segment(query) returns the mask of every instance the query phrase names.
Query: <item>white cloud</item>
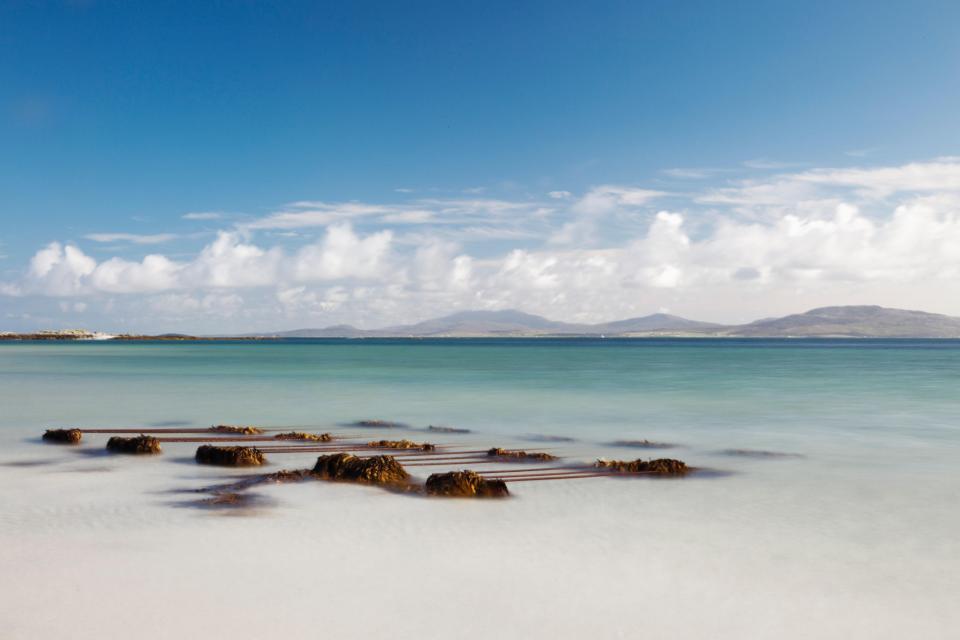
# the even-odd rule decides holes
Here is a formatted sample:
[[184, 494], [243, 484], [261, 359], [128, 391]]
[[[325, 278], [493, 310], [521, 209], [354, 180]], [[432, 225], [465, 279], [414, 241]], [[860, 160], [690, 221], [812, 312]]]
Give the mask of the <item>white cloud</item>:
[[[114, 257], [99, 263], [76, 246], [54, 242], [36, 252], [21, 277], [0, 285], [0, 294], [55, 297], [110, 296], [120, 300], [149, 300], [149, 309], [170, 317], [214, 318], [220, 312], [243, 322], [275, 323], [277, 317], [368, 326], [398, 323], [459, 309], [516, 307], [570, 320], [602, 320], [650, 312], [661, 307], [706, 319], [749, 318], [824, 304], [871, 303], [960, 311], [960, 160], [945, 158], [895, 167], [815, 169], [738, 182], [706, 192], [669, 211], [652, 209], [665, 192], [607, 184], [549, 208], [535, 202], [488, 199], [436, 199], [400, 204], [298, 202], [254, 224], [222, 232], [193, 256], [146, 255], [138, 261]], [[273, 233], [318, 224], [319, 238], [274, 238]]]
[[573, 194], [571, 192], [563, 190], [558, 190], [556, 191], [551, 191], [547, 194], [550, 198], [557, 199], [561, 199], [561, 200], [570, 198]]
[[224, 214], [220, 212], [189, 212], [180, 217], [186, 220], [218, 220], [223, 218]]
[[146, 235], [141, 234], [119, 233], [94, 233], [85, 235], [84, 238], [97, 242], [105, 243], [114, 242], [129, 242], [135, 244], [157, 244], [169, 242], [177, 238], [178, 236], [170, 233]]

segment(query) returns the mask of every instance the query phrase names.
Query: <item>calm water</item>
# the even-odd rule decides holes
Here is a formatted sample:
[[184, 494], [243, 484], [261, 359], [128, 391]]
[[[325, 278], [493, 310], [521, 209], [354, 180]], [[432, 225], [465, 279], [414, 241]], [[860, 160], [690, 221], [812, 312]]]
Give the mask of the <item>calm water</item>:
[[[0, 591], [0, 615], [13, 621], [14, 637], [69, 635], [76, 630], [42, 618], [42, 595], [60, 596], [84, 608], [98, 599], [166, 598], [187, 609], [202, 590], [228, 592], [233, 602], [255, 607], [273, 592], [250, 590], [250, 572], [267, 581], [295, 581], [307, 573], [331, 578], [290, 599], [284, 616], [255, 616], [235, 631], [312, 637], [314, 598], [333, 598], [343, 605], [325, 613], [327, 628], [348, 631], [371, 596], [351, 572], [396, 570], [406, 575], [412, 591], [374, 601], [399, 617], [426, 598], [446, 599], [452, 584], [466, 581], [478, 592], [437, 611], [437, 620], [457, 625], [462, 637], [488, 637], [487, 615], [494, 610], [521, 635], [632, 637], [634, 628], [681, 637], [891, 638], [920, 633], [947, 639], [960, 622], [954, 602], [960, 586], [960, 512], [960, 341], [618, 340], [313, 340], [263, 343], [0, 343], [0, 478], [6, 510], [0, 515], [0, 561], [27, 577], [25, 587]], [[667, 453], [691, 464], [730, 472], [719, 477], [659, 482], [585, 481], [515, 485], [515, 500], [484, 504], [404, 499], [362, 489], [317, 485], [268, 488], [276, 506], [261, 518], [225, 518], [172, 506], [171, 488], [195, 487], [216, 473], [190, 464], [187, 447], [146, 463], [41, 445], [35, 439], [46, 426], [203, 426], [223, 422], [327, 428], [362, 418], [398, 420], [419, 428], [436, 423], [474, 430], [463, 442], [561, 448], [575, 458], [648, 456], [648, 452], [610, 447], [615, 439], [647, 438], [681, 445]], [[53, 561], [63, 545], [88, 551], [84, 576], [64, 573]], [[116, 589], [133, 563], [160, 577], [131, 590]], [[204, 623], [158, 621], [156, 638], [203, 629]], [[790, 453], [798, 456], [766, 459], [725, 455], [730, 448]], [[418, 618], [397, 637], [444, 637]], [[205, 561], [218, 568], [186, 588], [179, 581]], [[573, 444], [532, 444], [531, 438], [544, 435], [574, 437]], [[88, 637], [124, 637], [105, 620]], [[371, 628], [395, 633], [384, 617]], [[179, 561], [160, 549], [180, 548]], [[246, 547], [253, 538], [260, 546], [254, 555]], [[576, 615], [562, 603], [579, 602]], [[89, 574], [101, 585], [90, 592]]]

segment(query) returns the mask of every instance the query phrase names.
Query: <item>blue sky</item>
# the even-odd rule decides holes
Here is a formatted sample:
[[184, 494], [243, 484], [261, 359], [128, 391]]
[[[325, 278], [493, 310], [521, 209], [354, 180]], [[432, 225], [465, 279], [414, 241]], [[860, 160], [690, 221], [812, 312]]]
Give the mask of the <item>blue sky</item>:
[[[483, 2], [278, 3], [252, 2], [87, 2], [5, 2], [0, 11], [0, 232], [0, 329], [93, 324], [113, 330], [239, 330], [350, 322], [369, 327], [458, 309], [514, 306], [564, 319], [606, 319], [668, 310], [707, 319], [735, 321], [822, 304], [869, 301], [960, 313], [936, 293], [957, 285], [950, 267], [953, 251], [960, 102], [960, 5], [953, 2]], [[750, 239], [798, 250], [793, 220], [818, 237], [790, 259], [738, 260]], [[942, 262], [916, 264], [919, 253]], [[902, 207], [922, 208], [903, 220]], [[903, 247], [902, 234], [920, 239]]]

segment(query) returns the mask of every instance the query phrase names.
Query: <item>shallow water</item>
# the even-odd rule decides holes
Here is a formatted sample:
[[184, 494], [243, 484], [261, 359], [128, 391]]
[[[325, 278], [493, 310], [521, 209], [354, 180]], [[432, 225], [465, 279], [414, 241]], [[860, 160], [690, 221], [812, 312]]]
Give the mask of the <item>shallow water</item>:
[[[485, 637], [498, 629], [507, 637], [634, 637], [651, 633], [694, 638], [760, 637], [823, 638], [952, 637], [960, 618], [953, 602], [960, 591], [957, 499], [960, 494], [960, 341], [638, 340], [366, 340], [265, 343], [135, 343], [0, 344], [0, 564], [19, 580], [0, 585], [0, 616], [10, 637], [131, 637], [172, 637], [176, 635], [314, 637], [319, 633], [390, 633], [396, 637]], [[468, 428], [474, 433], [449, 436], [402, 430], [396, 436], [483, 446], [521, 446], [589, 461], [596, 457], [678, 457], [693, 465], [731, 473], [676, 480], [592, 479], [512, 484], [513, 500], [485, 502], [426, 500], [357, 487], [319, 483], [262, 487], [250, 509], [232, 513], [180, 507], [193, 496], [176, 492], [220, 481], [233, 473], [193, 465], [193, 444], [165, 445], [165, 456], [147, 459], [98, 455], [106, 436], [87, 436], [81, 449], [40, 444], [44, 427], [168, 427], [236, 423], [327, 429], [361, 418], [395, 419], [420, 430], [430, 424]], [[648, 439], [680, 445], [663, 451], [614, 447], [611, 441]], [[270, 470], [310, 465], [316, 453], [273, 458]], [[575, 443], [551, 442], [546, 436], [573, 438]]]

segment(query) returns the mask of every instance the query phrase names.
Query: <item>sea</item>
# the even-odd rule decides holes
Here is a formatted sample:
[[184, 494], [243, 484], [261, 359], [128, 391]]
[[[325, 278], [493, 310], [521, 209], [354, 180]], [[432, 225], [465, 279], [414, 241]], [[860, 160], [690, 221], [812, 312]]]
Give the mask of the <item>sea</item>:
[[[960, 340], [718, 339], [517, 339], [513, 338], [0, 343], [0, 636], [7, 638], [371, 637], [416, 638], [853, 638], [960, 638]], [[699, 470], [683, 478], [601, 477], [508, 483], [512, 497], [501, 500], [437, 499], [345, 484], [318, 482], [259, 486], [252, 506], [214, 510], [198, 503], [196, 489], [256, 472], [196, 466], [193, 443], [171, 443], [154, 457], [105, 455], [105, 435], [87, 434], [81, 446], [56, 446], [39, 439], [47, 428], [124, 429], [204, 428], [214, 424], [245, 424], [374, 438], [406, 438], [475, 450], [498, 446], [554, 453], [573, 465], [603, 459], [676, 458]], [[311, 466], [316, 452], [268, 456], [267, 471]], [[389, 430], [365, 429], [350, 424], [368, 418], [404, 424]], [[621, 443], [646, 439], [671, 448], [639, 449]], [[431, 433], [429, 425], [464, 429], [470, 433]], [[421, 480], [437, 468], [419, 467], [410, 471]]]

